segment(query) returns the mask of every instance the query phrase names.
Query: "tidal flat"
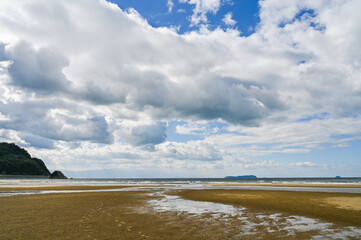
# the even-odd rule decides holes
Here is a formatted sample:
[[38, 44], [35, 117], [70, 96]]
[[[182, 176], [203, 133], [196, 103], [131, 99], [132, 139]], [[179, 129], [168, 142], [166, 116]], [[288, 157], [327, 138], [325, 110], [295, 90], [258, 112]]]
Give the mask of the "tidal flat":
[[[0, 187], [0, 191], [20, 193], [27, 190], [29, 194], [6, 196], [0, 197], [0, 239], [146, 239], [361, 239], [361, 194], [355, 193], [342, 193], [260, 190], [230, 189], [176, 189], [166, 186], [154, 185], [68, 186], [37, 186], [20, 187], [4, 186]], [[56, 192], [45, 192], [53, 189]]]

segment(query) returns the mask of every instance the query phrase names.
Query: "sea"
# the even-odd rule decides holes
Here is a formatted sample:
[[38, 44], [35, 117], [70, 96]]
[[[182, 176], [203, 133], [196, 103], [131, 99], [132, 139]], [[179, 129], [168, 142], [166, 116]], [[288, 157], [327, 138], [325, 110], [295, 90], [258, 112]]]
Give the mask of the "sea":
[[[236, 178], [178, 178], [85, 178], [63, 179], [33, 178], [0, 178], [0, 186], [12, 186], [16, 185], [20, 186], [35, 185], [131, 185], [138, 186], [149, 185], [155, 185], [159, 187], [171, 189], [243, 189], [266, 190], [304, 191], [317, 192], [329, 192], [352, 193], [361, 193], [361, 187], [355, 187], [355, 185], [361, 185], [361, 177], [344, 177], [340, 178]], [[303, 185], [305, 186], [280, 186], [277, 184]], [[327, 186], [327, 188], [319, 187], [323, 185]], [[339, 188], [338, 184], [342, 184], [343, 186]], [[350, 184], [350, 188], [346, 186]]]
[[[250, 179], [242, 178], [237, 179], [219, 178], [85, 178], [63, 179], [28, 178], [0, 178], [0, 186], [42, 186], [67, 185], [130, 185], [126, 188], [86, 190], [36, 190], [14, 191], [0, 191], [0, 197], [9, 197], [19, 195], [46, 194], [53, 194], [87, 192], [130, 191], [134, 190], [139, 191], [144, 190], [145, 194], [156, 197], [149, 200], [143, 209], [150, 208], [157, 212], [166, 212], [187, 213], [190, 217], [199, 216], [208, 216], [201, 219], [203, 221], [213, 221], [215, 219], [225, 225], [224, 231], [234, 231], [231, 227], [227, 229], [227, 224], [231, 221], [235, 219], [240, 222], [239, 227], [239, 234], [246, 235], [251, 235], [257, 233], [257, 229], [269, 229], [266, 231], [277, 231], [281, 233], [285, 233], [289, 236], [294, 236], [311, 231], [316, 232], [312, 239], [361, 239], [361, 228], [349, 226], [343, 227], [336, 226], [331, 223], [303, 216], [294, 215], [290, 216], [279, 213], [268, 215], [264, 213], [248, 213], [243, 207], [211, 202], [197, 201], [187, 200], [167, 193], [169, 191], [181, 189], [244, 189], [267, 190], [319, 192], [332, 192], [361, 194], [361, 178], [348, 178], [344, 177], [340, 178], [254, 178]], [[285, 186], [279, 186], [279, 184], [285, 184]], [[325, 187], [321, 187], [324, 183]], [[271, 219], [266, 221], [263, 219]]]
[[54, 182], [61, 183], [59, 182], [79, 184], [122, 184], [361, 184], [361, 177], [353, 177], [331, 178], [316, 178], [318, 177], [310, 178], [82, 178], [60, 179], [52, 179], [41, 177], [33, 177], [29, 176], [25, 177], [12, 176], [9, 178], [2, 174], [1, 182], [18, 180], [24, 182]]
[[308, 178], [304, 177], [298, 178], [82, 178], [60, 179], [50, 179], [45, 177], [35, 176], [17, 176], [13, 175], [9, 176], [4, 175], [0, 175], [0, 182], [14, 181], [29, 182], [29, 183], [34, 182], [62, 183], [87, 184], [361, 184], [361, 177], [344, 177], [340, 178], [316, 177]]

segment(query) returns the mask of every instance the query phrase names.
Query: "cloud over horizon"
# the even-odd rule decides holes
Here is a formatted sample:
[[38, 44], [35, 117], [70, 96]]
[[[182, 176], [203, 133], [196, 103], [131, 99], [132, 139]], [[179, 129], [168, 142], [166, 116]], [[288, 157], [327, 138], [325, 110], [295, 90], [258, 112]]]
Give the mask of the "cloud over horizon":
[[[167, 1], [165, 6], [172, 15], [175, 4], [189, 5], [192, 9], [189, 22], [197, 29], [181, 34], [173, 27], [154, 27], [134, 9], [120, 9], [117, 5], [103, 0], [57, 1], [33, 0], [27, 2], [16, 0], [0, 2], [0, 140], [16, 142], [47, 159], [52, 166], [64, 169], [79, 166], [79, 170], [102, 168], [140, 167], [145, 162], [175, 169], [183, 168], [198, 169], [207, 166], [211, 169], [232, 169], [232, 163], [243, 168], [261, 166], [264, 161], [253, 156], [264, 156], [276, 153], [307, 153], [324, 147], [343, 148], [361, 137], [359, 128], [361, 108], [361, 47], [358, 42], [361, 37], [360, 15], [361, 3], [357, 1], [291, 1], [265, 0], [259, 1], [259, 21], [253, 34], [245, 37], [235, 26], [237, 22], [232, 12], [221, 13], [227, 28], [208, 28], [210, 14], [217, 14], [224, 5], [231, 5], [230, 1], [214, 0], [210, 1], [198, 0]], [[332, 165], [315, 164], [307, 160], [284, 163], [285, 167], [328, 167]], [[72, 163], [70, 149], [79, 163]], [[89, 164], [87, 169], [80, 168], [82, 162]], [[172, 131], [171, 124], [179, 124]], [[93, 151], [95, 156], [89, 156], [89, 151]], [[179, 175], [188, 175], [180, 170]]]

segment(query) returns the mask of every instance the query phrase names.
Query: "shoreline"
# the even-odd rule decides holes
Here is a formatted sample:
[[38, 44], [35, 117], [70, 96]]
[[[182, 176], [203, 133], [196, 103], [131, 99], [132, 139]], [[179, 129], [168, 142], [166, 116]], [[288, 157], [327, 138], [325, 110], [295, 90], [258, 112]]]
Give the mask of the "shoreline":
[[[193, 184], [136, 184], [132, 183], [126, 184], [118, 184], [114, 183], [102, 184], [86, 184], [74, 182], [60, 182], [57, 184], [53, 182], [31, 182], [11, 181], [9, 182], [0, 182], [0, 191], [5, 192], [36, 191], [47, 191], [78, 190], [98, 190], [130, 188], [166, 188], [173, 189], [171, 188], [184, 189], [192, 189]], [[205, 183], [198, 186], [198, 188], [210, 189], [256, 190], [279, 191], [277, 190], [292, 191], [310, 192], [308, 188], [312, 188], [312, 192], [318, 189], [322, 192], [329, 189], [343, 190], [341, 192], [347, 193], [345, 190], [349, 189], [349, 193], [359, 193], [361, 188], [361, 184], [309, 184], [291, 184], [287, 183], [281, 184], [266, 184], [262, 183], [258, 184], [236, 183], [221, 183], [217, 184], [213, 183]]]
[[214, 186], [260, 186], [269, 187], [267, 186], [274, 187], [307, 187], [326, 188], [361, 188], [361, 184], [357, 184], [349, 183], [351, 184], [339, 183], [328, 183], [322, 184], [316, 183], [302, 184], [282, 183], [249, 183], [251, 184], [245, 183], [213, 183], [207, 185]]
[[[77, 186], [67, 185], [45, 186], [36, 186], [35, 190], [67, 190], [81, 187], [85, 190], [132, 188], [126, 191], [96, 192], [74, 192], [5, 196], [0, 198], [0, 220], [2, 227], [0, 234], [0, 239], [134, 239], [228, 239], [240, 236], [244, 239], [276, 239], [280, 238], [289, 239], [291, 235], [297, 239], [310, 239], [314, 236], [321, 236], [326, 239], [336, 233], [342, 236], [359, 236], [361, 232], [361, 194], [306, 192], [299, 192], [268, 190], [223, 189], [183, 189], [167, 188], [163, 185], [81, 185]], [[219, 212], [213, 214], [207, 203], [220, 205]], [[155, 204], [161, 203], [172, 208], [157, 209]], [[225, 210], [233, 207], [238, 211], [235, 216]], [[197, 211], [197, 207], [208, 210], [200, 214], [191, 212]], [[35, 186], [22, 187], [31, 191]], [[7, 188], [0, 186], [0, 191]]]
[[55, 190], [53, 191], [72, 190], [101, 190], [112, 189], [133, 188], [151, 188], [168, 187], [169, 185], [142, 184], [136, 185], [132, 184], [126, 185], [128, 184], [94, 185], [63, 185], [65, 184], [59, 185], [48, 185], [44, 184], [42, 185], [0, 185], [0, 191], [50, 191]]

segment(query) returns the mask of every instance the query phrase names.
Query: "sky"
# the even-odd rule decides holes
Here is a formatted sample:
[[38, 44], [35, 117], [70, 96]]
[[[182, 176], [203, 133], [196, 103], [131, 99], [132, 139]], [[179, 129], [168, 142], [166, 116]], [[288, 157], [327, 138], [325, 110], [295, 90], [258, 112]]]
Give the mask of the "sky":
[[0, 142], [13, 142], [25, 148], [33, 157], [42, 158], [50, 170], [60, 170], [70, 177], [218, 177], [253, 174], [259, 177], [361, 177], [361, 14], [361, 1], [355, 0], [258, 0], [241, 1], [235, 0], [62, 0], [58, 1], [36, 0], [0, 0]]

